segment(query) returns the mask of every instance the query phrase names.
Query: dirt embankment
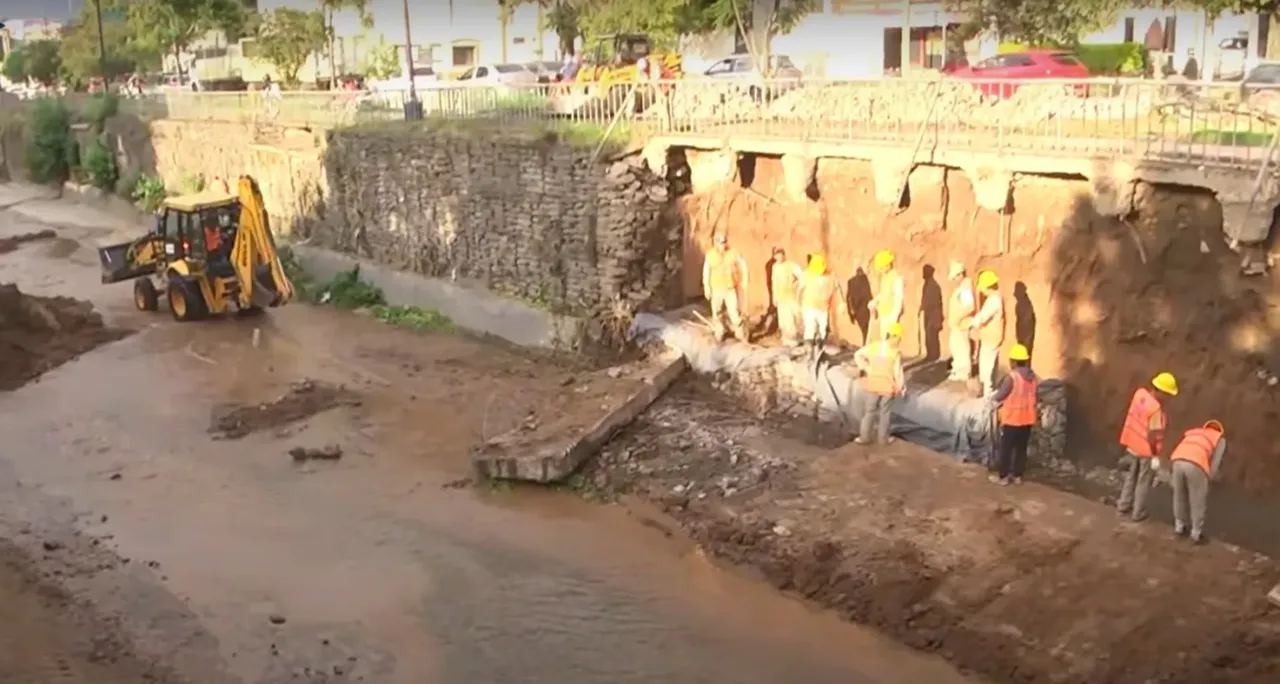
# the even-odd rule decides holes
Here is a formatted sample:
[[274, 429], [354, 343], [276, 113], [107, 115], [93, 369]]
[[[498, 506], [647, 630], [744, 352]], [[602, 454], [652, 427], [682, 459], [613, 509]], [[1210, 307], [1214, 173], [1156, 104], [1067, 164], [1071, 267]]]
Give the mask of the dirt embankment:
[[982, 469], [958, 464], [906, 443], [878, 451], [852, 446], [828, 450], [791, 439], [695, 385], [683, 385], [611, 445], [587, 475], [603, 495], [635, 494], [659, 505], [715, 556], [759, 572], [771, 585], [817, 603], [850, 620], [873, 626], [918, 649], [939, 653], [958, 666], [1001, 684], [1272, 684], [1280, 679], [1280, 611], [1269, 608], [1264, 595], [1280, 576], [1280, 568], [1267, 559], [1220, 545], [1195, 547], [1174, 538], [1164, 526], [1121, 523], [1111, 509], [1033, 484], [1008, 489], [990, 486]]
[[13, 284], [0, 284], [0, 390], [12, 390], [65, 363], [99, 346], [126, 337], [130, 332], [107, 327], [100, 316], [89, 303], [66, 297], [41, 297], [24, 294]]
[[1070, 452], [1091, 465], [1115, 463], [1120, 422], [1132, 390], [1164, 369], [1176, 373], [1185, 391], [1169, 406], [1173, 430], [1180, 431], [1216, 417], [1226, 423], [1234, 447], [1224, 466], [1223, 481], [1258, 492], [1280, 492], [1280, 445], [1270, 430], [1280, 416], [1273, 378], [1280, 373], [1276, 344], [1280, 329], [1273, 312], [1280, 307], [1280, 276], [1239, 276], [1240, 257], [1223, 241], [1221, 208], [1211, 194], [1191, 188], [1139, 185], [1135, 212], [1123, 221], [1096, 215], [1086, 180], [1023, 176], [1016, 180], [1009, 212], [1003, 216], [977, 206], [972, 180], [961, 170], [921, 165], [910, 175], [908, 206], [901, 212], [888, 211], [876, 199], [870, 161], [820, 159], [809, 202], [788, 200], [780, 159], [758, 155], [741, 163], [738, 183], [680, 198], [686, 225], [684, 296], [690, 301], [701, 296], [698, 274], [713, 230], [724, 230], [751, 265], [749, 307], [760, 317], [769, 304], [767, 269], [773, 245], [785, 247], [791, 259], [803, 263], [805, 253], [821, 252], [844, 283], [848, 309], [833, 320], [833, 334], [850, 343], [862, 344], [868, 329], [867, 303], [876, 284], [868, 262], [878, 249], [893, 249], [907, 285], [904, 348], [910, 354], [936, 359], [948, 355], [943, 327], [945, 306], [955, 285], [946, 279], [950, 259], [962, 260], [971, 273], [990, 268], [999, 274], [1007, 314], [1006, 347], [1016, 341], [1030, 346], [1037, 373], [1066, 380], [1070, 389]]

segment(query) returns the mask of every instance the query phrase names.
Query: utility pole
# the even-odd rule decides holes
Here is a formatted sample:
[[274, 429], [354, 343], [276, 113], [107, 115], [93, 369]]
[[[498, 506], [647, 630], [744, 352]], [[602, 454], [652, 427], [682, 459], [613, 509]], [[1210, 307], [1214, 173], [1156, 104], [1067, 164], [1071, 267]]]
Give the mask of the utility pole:
[[912, 20], [911, 19], [911, 0], [902, 0], [902, 20], [901, 41], [900, 50], [901, 54], [900, 75], [903, 76], [907, 75], [911, 65], [911, 61], [910, 57]]
[[101, 0], [95, 0], [95, 8], [98, 37], [100, 56], [100, 74], [104, 80], [104, 87], [107, 76], [105, 40], [104, 35]]
[[410, 21], [409, 0], [403, 0], [403, 14], [405, 29], [405, 58], [409, 90], [409, 99], [404, 105], [404, 116], [407, 121], [419, 120], [423, 119], [423, 108], [417, 94], [414, 75], [413, 50]]

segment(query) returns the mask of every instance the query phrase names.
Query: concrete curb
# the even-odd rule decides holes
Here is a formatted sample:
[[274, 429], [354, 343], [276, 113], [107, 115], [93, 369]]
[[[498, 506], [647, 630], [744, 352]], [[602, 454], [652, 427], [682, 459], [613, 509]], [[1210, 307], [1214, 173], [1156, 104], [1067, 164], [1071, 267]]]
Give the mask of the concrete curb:
[[575, 350], [585, 324], [579, 319], [538, 310], [518, 301], [501, 297], [486, 290], [461, 285], [449, 280], [427, 277], [394, 269], [368, 260], [310, 245], [297, 244], [290, 246], [303, 268], [318, 280], [327, 281], [337, 274], [359, 266], [362, 278], [381, 289], [389, 304], [421, 307], [435, 310], [447, 316], [458, 326], [473, 331], [498, 337], [520, 346], [565, 350]]
[[682, 354], [666, 354], [657, 359], [657, 367], [646, 374], [643, 386], [605, 415], [581, 435], [567, 437], [559, 444], [530, 453], [512, 455], [509, 451], [520, 448], [520, 444], [500, 445], [492, 441], [475, 449], [472, 455], [473, 466], [482, 478], [525, 481], [546, 484], [562, 481], [570, 476], [592, 457], [620, 430], [628, 425], [649, 408], [689, 367]]

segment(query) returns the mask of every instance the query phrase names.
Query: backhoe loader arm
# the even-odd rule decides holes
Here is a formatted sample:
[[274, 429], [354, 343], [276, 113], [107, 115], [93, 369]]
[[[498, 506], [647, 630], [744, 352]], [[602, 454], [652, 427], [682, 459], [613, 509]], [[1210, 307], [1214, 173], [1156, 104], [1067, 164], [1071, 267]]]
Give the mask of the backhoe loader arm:
[[284, 305], [292, 300], [295, 294], [293, 285], [285, 273], [269, 228], [262, 196], [254, 180], [248, 176], [240, 176], [238, 191], [241, 210], [239, 225], [230, 257], [240, 282], [239, 304], [241, 308], [276, 306]]

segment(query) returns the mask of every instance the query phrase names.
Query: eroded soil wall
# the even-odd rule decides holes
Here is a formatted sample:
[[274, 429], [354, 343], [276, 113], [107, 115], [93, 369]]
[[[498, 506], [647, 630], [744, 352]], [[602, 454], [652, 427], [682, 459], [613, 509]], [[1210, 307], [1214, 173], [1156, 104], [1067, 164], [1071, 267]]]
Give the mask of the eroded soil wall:
[[1139, 185], [1135, 212], [1124, 220], [1100, 217], [1093, 209], [1086, 180], [1023, 175], [1015, 181], [1011, 209], [1004, 215], [977, 207], [972, 181], [959, 169], [919, 166], [910, 177], [908, 206], [898, 213], [876, 200], [870, 161], [820, 159], [808, 199], [795, 199], [785, 191], [781, 159], [759, 155], [742, 160], [735, 180], [679, 198], [686, 226], [684, 291], [689, 301], [701, 295], [696, 276], [713, 230], [724, 230], [751, 266], [749, 306], [757, 316], [768, 310], [768, 262], [774, 245], [785, 247], [791, 259], [803, 264], [806, 254], [821, 252], [846, 286], [849, 314], [840, 315], [834, 326], [837, 336], [860, 345], [867, 330], [866, 304], [875, 286], [869, 263], [876, 250], [892, 248], [907, 282], [906, 352], [934, 358], [946, 355], [943, 311], [954, 285], [945, 279], [950, 259], [963, 260], [971, 273], [990, 268], [999, 274], [1008, 317], [1006, 348], [1016, 340], [1032, 348], [1034, 367], [1041, 375], [1062, 377], [1070, 383], [1073, 433], [1069, 452], [1094, 462], [1112, 462], [1122, 415], [1134, 387], [1163, 369], [1176, 373], [1184, 390], [1169, 406], [1172, 427], [1178, 431], [1215, 417], [1227, 424], [1236, 457], [1225, 460], [1224, 480], [1258, 491], [1280, 491], [1280, 446], [1270, 436], [1276, 413], [1270, 370], [1280, 302], [1272, 276], [1240, 277], [1239, 258], [1225, 243], [1221, 230], [1221, 209], [1211, 194], [1191, 188]]

